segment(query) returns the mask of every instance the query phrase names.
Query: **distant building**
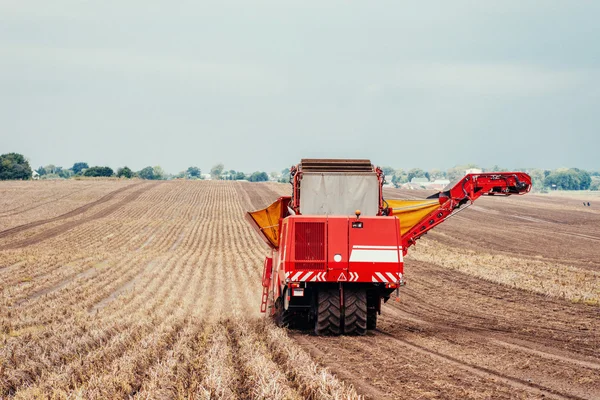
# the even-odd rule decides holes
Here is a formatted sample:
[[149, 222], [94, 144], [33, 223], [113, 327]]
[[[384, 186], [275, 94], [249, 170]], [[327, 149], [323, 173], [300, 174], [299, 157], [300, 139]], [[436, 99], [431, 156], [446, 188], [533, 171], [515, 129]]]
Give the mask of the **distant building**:
[[35, 180], [39, 180], [40, 178], [40, 176], [38, 172], [34, 170], [33, 172], [32, 170], [32, 179]]
[[450, 181], [446, 179], [438, 179], [430, 182], [427, 178], [412, 178], [411, 182], [401, 185], [401, 188], [405, 189], [414, 190], [424, 190], [422, 189], [442, 191], [450, 182]]
[[430, 182], [426, 185], [425, 185], [427, 189], [432, 189], [440, 191], [450, 184], [450, 180], [444, 179], [437, 179], [436, 181]]
[[204, 173], [206, 174], [201, 174], [202, 178], [202, 179], [207, 180], [212, 180], [212, 178], [210, 174]]
[[470, 168], [472, 169], [468, 169], [465, 171], [465, 175], [470, 174], [480, 174], [482, 173], [482, 169], [474, 168]]
[[422, 190], [425, 188], [423, 184], [419, 183], [413, 183], [411, 180], [411, 182], [403, 184], [401, 186], [402, 189], [415, 190]]

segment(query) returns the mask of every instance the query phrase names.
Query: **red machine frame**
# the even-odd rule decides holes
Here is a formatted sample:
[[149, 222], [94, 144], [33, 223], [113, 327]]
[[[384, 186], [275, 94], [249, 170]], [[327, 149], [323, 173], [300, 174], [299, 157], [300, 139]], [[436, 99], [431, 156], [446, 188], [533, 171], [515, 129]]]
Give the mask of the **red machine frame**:
[[[402, 222], [383, 197], [384, 174], [380, 168], [371, 166], [379, 182], [379, 210], [376, 216], [365, 216], [301, 215], [300, 211], [302, 171], [301, 164], [291, 168], [292, 196], [279, 197], [279, 215], [275, 216], [277, 220], [277, 241], [270, 240], [250, 212], [249, 220], [272, 249], [271, 256], [265, 259], [262, 279], [263, 289], [261, 312], [269, 312], [280, 325], [294, 326], [294, 320], [317, 324], [315, 332], [321, 335], [323, 330], [319, 331], [319, 292], [339, 290], [340, 311], [343, 325], [344, 299], [344, 287], [359, 290], [366, 299], [369, 329], [374, 328], [377, 315], [381, 308], [381, 300], [387, 301], [391, 293], [404, 284], [403, 258], [419, 238], [460, 210], [461, 206], [474, 201], [482, 195], [500, 195], [525, 194], [531, 190], [531, 178], [523, 172], [508, 172], [469, 174], [461, 178], [448, 189], [430, 197], [438, 199], [439, 205], [402, 234], [400, 228]], [[337, 322], [333, 322], [324, 334], [336, 334], [343, 331], [334, 329]], [[367, 330], [360, 327], [351, 331], [363, 334]]]

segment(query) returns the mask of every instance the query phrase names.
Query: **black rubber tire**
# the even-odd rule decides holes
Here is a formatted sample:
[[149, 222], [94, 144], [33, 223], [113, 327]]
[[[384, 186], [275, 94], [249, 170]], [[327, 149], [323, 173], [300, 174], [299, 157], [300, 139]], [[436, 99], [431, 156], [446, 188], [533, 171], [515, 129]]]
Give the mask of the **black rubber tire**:
[[290, 313], [283, 308], [283, 298], [281, 295], [275, 302], [275, 309], [274, 320], [275, 324], [279, 327], [291, 328], [292, 317]]
[[344, 290], [344, 304], [345, 308], [344, 317], [344, 333], [348, 335], [365, 335], [367, 332], [367, 304], [366, 289], [354, 289], [346, 287]]
[[320, 289], [317, 296], [317, 303], [315, 327], [314, 333], [319, 336], [338, 336], [341, 332], [341, 309], [339, 289], [336, 287]]
[[377, 310], [368, 310], [367, 313], [367, 329], [370, 330], [375, 330], [377, 326], [377, 321], [378, 315]]

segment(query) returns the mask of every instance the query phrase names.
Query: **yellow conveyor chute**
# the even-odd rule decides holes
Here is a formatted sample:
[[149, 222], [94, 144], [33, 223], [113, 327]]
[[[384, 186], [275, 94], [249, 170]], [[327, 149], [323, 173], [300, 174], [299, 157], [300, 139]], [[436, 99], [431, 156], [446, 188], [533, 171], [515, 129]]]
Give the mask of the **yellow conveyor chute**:
[[279, 236], [279, 219], [282, 215], [283, 199], [282, 197], [275, 202], [268, 206], [267, 208], [252, 212], [248, 212], [247, 216], [253, 224], [256, 229], [258, 229], [268, 244], [275, 248], [278, 248]]
[[429, 215], [432, 212], [439, 208], [440, 206], [438, 199], [433, 200], [386, 200], [387, 204], [393, 211], [393, 215], [398, 217], [399, 219], [401, 235], [403, 235]]

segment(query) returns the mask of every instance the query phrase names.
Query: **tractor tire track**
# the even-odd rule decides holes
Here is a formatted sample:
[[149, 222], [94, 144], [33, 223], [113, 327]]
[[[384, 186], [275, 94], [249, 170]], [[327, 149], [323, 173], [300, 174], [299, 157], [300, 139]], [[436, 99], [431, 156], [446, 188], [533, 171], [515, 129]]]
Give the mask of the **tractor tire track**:
[[402, 325], [402, 329], [411, 332], [418, 332], [426, 334], [430, 331], [442, 332], [456, 336], [469, 337], [478, 342], [488, 342], [512, 349], [538, 356], [547, 359], [575, 365], [585, 368], [591, 369], [600, 370], [600, 363], [596, 362], [591, 358], [573, 353], [568, 353], [557, 349], [556, 346], [551, 347], [546, 344], [535, 341], [525, 335], [506, 331], [486, 329], [453, 324], [446, 321], [442, 323], [437, 323], [416, 317], [414, 313], [410, 313], [393, 305], [391, 306], [386, 306], [381, 317], [384, 321], [392, 325], [396, 322], [407, 321], [417, 325], [405, 324]]
[[[136, 200], [140, 195], [156, 185], [157, 184], [150, 184], [144, 186], [127, 196], [122, 200], [112, 205], [107, 207], [88, 217], [82, 219], [66, 222], [60, 225], [53, 227], [26, 239], [0, 247], [0, 250], [16, 249], [33, 245], [59, 235], [79, 226], [94, 220], [107, 217], [122, 207]], [[69, 218], [80, 214], [99, 204], [101, 204], [111, 199], [116, 195], [126, 189], [131, 188], [130, 187], [118, 190], [104, 197], [96, 202], [90, 203], [73, 211], [58, 217], [25, 225], [11, 229], [9, 234], [13, 234], [19, 232], [41, 225], [51, 222], [54, 222]], [[8, 231], [0, 232], [0, 236]], [[23, 228], [14, 232], [18, 228]]]
[[443, 363], [450, 364], [476, 375], [498, 381], [522, 390], [526, 390], [535, 389], [538, 395], [547, 398], [561, 400], [589, 400], [589, 398], [563, 393], [523, 379], [508, 376], [484, 367], [462, 361], [453, 357], [417, 344], [407, 340], [396, 337], [388, 332], [380, 331], [374, 334], [385, 336], [394, 342], [413, 351], [430, 357]]
[[345, 369], [341, 365], [329, 364], [327, 363], [328, 355], [317, 346], [305, 337], [299, 334], [292, 334], [293, 338], [308, 351], [312, 358], [326, 365], [329, 370], [330, 370], [344, 381], [351, 382], [358, 392], [372, 399], [391, 399], [393, 394], [379, 389], [360, 377]]
[[548, 359], [573, 364], [582, 367], [600, 371], [600, 364], [595, 362], [583, 360], [579, 358], [557, 354], [555, 349], [551, 349], [550, 352], [546, 349], [542, 350], [535, 348], [540, 346], [536, 344], [537, 343], [513, 338], [503, 338], [502, 336], [496, 337], [492, 334], [490, 341], [506, 347], [539, 356]]
[[17, 215], [22, 214], [26, 212], [57, 201], [67, 198], [84, 191], [88, 190], [91, 185], [78, 189], [66, 195], [61, 196], [53, 197], [49, 199], [41, 199], [44, 200], [48, 200], [40, 203], [36, 203], [36, 204], [20, 210], [21, 206], [8, 210], [7, 210], [0, 214], [0, 218], [3, 218]]
[[59, 216], [47, 219], [32, 222], [14, 227], [0, 232], [0, 238], [2, 238], [16, 234], [42, 225], [70, 218], [79, 215], [96, 206], [109, 201], [119, 194], [134, 187], [141, 185], [141, 183], [137, 183], [123, 188], [118, 189], [110, 193], [95, 201], [91, 202]]

